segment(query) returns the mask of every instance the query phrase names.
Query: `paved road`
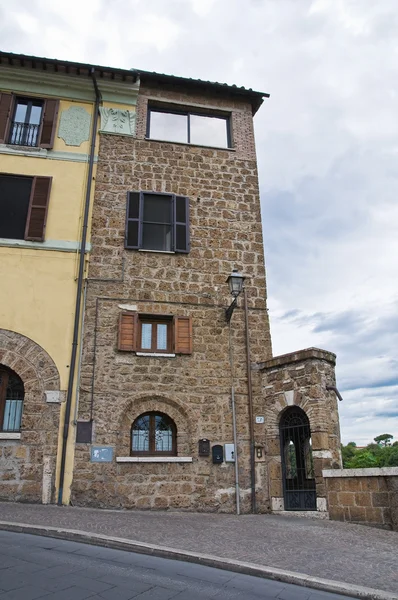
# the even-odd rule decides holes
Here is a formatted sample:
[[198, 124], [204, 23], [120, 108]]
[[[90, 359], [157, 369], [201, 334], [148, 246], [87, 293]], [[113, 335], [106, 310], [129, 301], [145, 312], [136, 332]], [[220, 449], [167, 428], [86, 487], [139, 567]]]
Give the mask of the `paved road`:
[[271, 599], [286, 600], [349, 600], [347, 596], [336, 595], [305, 588], [188, 563], [126, 552], [37, 536], [0, 531], [0, 600], [33, 600], [42, 598], [48, 600], [127, 600], [135, 598], [139, 600], [208, 600], [267, 600]]
[[52, 526], [120, 537], [181, 550], [213, 555], [254, 564], [287, 570], [308, 575], [391, 592], [398, 596], [398, 533], [353, 524], [269, 515], [247, 515], [239, 517], [232, 515], [172, 512], [118, 511], [9, 503], [0, 503], [0, 520], [46, 526]]

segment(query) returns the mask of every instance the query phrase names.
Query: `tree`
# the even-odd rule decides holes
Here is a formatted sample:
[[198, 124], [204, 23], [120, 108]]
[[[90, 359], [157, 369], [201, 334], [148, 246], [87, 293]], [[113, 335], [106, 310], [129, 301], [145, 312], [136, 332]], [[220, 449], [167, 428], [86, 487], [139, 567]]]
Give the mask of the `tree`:
[[343, 463], [343, 467], [345, 468], [349, 468], [348, 464], [350, 461], [354, 456], [356, 452], [356, 443], [354, 442], [349, 442], [346, 446], [342, 445], [341, 447]]
[[391, 440], [393, 439], [393, 435], [389, 434], [385, 433], [387, 434], [382, 434], [374, 438], [374, 441], [378, 444], [382, 446], [387, 446], [391, 445]]

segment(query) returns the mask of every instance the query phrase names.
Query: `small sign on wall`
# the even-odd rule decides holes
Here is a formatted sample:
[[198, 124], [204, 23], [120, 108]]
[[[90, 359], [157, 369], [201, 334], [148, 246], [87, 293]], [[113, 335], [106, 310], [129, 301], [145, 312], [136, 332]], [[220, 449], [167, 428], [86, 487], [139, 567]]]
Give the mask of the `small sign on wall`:
[[256, 416], [255, 419], [256, 424], [264, 424], [265, 421], [264, 416]]
[[91, 462], [112, 462], [113, 458], [113, 447], [103, 447], [93, 446], [91, 449]]

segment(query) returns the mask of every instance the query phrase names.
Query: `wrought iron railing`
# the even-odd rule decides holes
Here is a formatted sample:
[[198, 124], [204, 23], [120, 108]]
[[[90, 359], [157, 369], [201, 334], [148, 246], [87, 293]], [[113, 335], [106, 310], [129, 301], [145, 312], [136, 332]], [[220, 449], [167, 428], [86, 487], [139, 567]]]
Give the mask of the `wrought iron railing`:
[[38, 145], [38, 141], [39, 125], [29, 124], [17, 122], [13, 121], [11, 127], [11, 131], [9, 139], [9, 144], [15, 145], [19, 145], [28, 146], [34, 147]]
[[5, 432], [19, 432], [21, 427], [21, 419], [22, 415], [23, 399], [7, 399], [5, 403], [4, 417], [2, 431]]

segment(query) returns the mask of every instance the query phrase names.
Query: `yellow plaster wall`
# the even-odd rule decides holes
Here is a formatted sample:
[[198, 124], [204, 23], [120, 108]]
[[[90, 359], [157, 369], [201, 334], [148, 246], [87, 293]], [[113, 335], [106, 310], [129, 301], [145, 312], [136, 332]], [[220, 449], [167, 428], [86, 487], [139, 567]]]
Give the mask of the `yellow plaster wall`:
[[49, 251], [41, 251], [0, 247], [0, 260], [3, 283], [0, 287], [0, 328], [8, 329], [22, 334], [32, 339], [46, 350], [55, 362], [61, 376], [61, 389], [65, 389], [67, 385], [72, 338], [73, 319], [76, 289], [75, 277], [75, 254]]

